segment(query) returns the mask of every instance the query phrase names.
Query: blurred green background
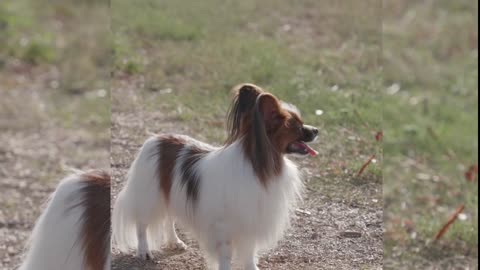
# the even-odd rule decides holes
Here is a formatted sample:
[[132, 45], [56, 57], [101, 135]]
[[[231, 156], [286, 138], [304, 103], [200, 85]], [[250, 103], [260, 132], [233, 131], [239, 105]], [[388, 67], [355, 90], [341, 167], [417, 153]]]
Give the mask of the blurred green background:
[[[466, 181], [465, 174], [470, 166], [478, 164], [478, 24], [478, 1], [385, 1], [383, 21], [384, 96], [383, 105], [383, 127], [385, 131], [383, 172], [384, 178], [385, 254], [387, 258], [385, 266], [392, 269], [403, 267], [408, 270], [407, 260], [413, 262], [417, 268], [458, 269], [453, 266], [475, 268], [478, 261], [478, 177], [472, 182]], [[465, 211], [439, 241], [431, 241], [460, 204], [465, 204]]]

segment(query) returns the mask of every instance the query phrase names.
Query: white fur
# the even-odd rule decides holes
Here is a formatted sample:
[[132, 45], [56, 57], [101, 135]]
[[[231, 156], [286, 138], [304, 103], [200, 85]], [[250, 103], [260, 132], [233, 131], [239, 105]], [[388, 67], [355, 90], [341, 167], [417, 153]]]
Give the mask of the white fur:
[[[283, 159], [284, 165], [281, 175], [269, 180], [266, 189], [261, 183], [254, 172], [251, 165], [245, 157], [240, 143], [236, 142], [224, 148], [213, 148], [187, 137], [190, 143], [213, 149], [197, 163], [197, 171], [200, 176], [200, 186], [194, 212], [187, 202], [185, 190], [180, 186], [180, 165], [185, 151], [181, 151], [176, 164], [168, 207], [159, 186], [159, 177], [156, 173], [158, 160], [150, 157], [156, 150], [158, 139], [153, 136], [144, 144], [132, 165], [128, 174], [128, 181], [116, 200], [113, 212], [113, 243], [124, 252], [130, 248], [136, 248], [140, 257], [145, 258], [151, 250], [158, 250], [161, 242], [159, 241], [165, 220], [176, 219], [194, 234], [212, 265], [218, 265], [219, 269], [230, 269], [231, 256], [236, 255], [246, 269], [257, 269], [255, 265], [255, 256], [258, 250], [272, 247], [281, 236], [289, 223], [289, 214], [300, 196], [303, 186], [296, 166], [288, 158]], [[137, 225], [146, 226], [146, 240], [138, 239], [141, 234], [136, 234]], [[167, 229], [167, 242], [181, 242], [171, 229]], [[167, 221], [166, 226], [172, 226], [171, 221]]]
[[[85, 185], [77, 174], [64, 179], [50, 197], [46, 209], [41, 215], [35, 225], [30, 238], [28, 242], [29, 248], [23, 263], [18, 270], [86, 270], [83, 253], [81, 249], [81, 243], [79, 238], [81, 227], [80, 218], [84, 210], [81, 205], [77, 207], [72, 207], [79, 202], [73, 198], [79, 198], [79, 196], [75, 196], [81, 189]], [[110, 258], [107, 264], [104, 269], [110, 269]]]

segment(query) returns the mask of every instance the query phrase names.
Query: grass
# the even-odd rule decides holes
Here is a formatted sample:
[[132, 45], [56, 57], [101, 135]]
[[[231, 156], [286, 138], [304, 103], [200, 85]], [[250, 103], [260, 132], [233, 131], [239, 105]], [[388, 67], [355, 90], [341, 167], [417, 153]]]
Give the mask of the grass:
[[[11, 128], [20, 128], [35, 124], [36, 120], [47, 121], [54, 119], [60, 125], [70, 129], [84, 125], [99, 133], [105, 133], [105, 128], [109, 126], [110, 113], [108, 104], [109, 96], [109, 86], [108, 77], [110, 66], [109, 15], [108, 2], [76, 1], [52, 1], [46, 2], [26, 0], [18, 1], [3, 1], [0, 5], [0, 28], [2, 32], [1, 38], [0, 59], [5, 63], [1, 78], [2, 86], [5, 90], [2, 109], [6, 116], [18, 117], [18, 121], [25, 124], [6, 123]], [[19, 109], [18, 104], [23, 99], [30, 109], [26, 111]], [[16, 79], [16, 75], [23, 75], [27, 78], [22, 81]]]
[[[463, 176], [469, 165], [478, 164], [478, 134], [477, 117], [478, 113], [477, 68], [478, 54], [477, 31], [478, 3], [468, 1], [444, 1], [408, 3], [394, 1], [385, 7], [390, 13], [384, 17], [384, 43], [383, 50], [385, 58], [384, 73], [385, 86], [390, 88], [384, 98], [383, 110], [385, 135], [384, 152], [384, 194], [388, 204], [385, 209], [386, 217], [386, 257], [392, 260], [404, 259], [419, 261], [423, 256], [419, 249], [434, 250], [443, 257], [463, 255], [478, 259], [478, 182], [470, 183]], [[430, 242], [456, 208], [464, 202], [467, 220], [456, 222], [438, 244]], [[412, 223], [416, 234], [414, 239], [403, 224], [406, 220]], [[444, 252], [434, 249], [437, 245], [443, 248]]]
[[107, 80], [111, 64], [110, 50], [111, 46], [109, 32], [109, 13], [108, 2], [102, 1], [93, 2], [89, 1], [41, 1], [21, 0], [19, 1], [3, 1], [0, 5], [0, 28], [1, 34], [0, 41], [3, 45], [0, 49], [0, 68], [6, 69], [5, 63], [10, 62], [14, 59], [18, 60], [29, 69], [40, 69], [55, 68], [60, 74], [59, 87], [70, 92], [88, 91], [94, 88], [104, 88], [108, 86]]
[[[339, 142], [344, 139], [341, 128], [348, 130], [370, 142], [361, 146], [355, 145], [350, 149], [359, 148], [358, 155], [369, 155], [374, 151], [372, 131], [381, 130], [381, 99], [378, 95], [382, 86], [379, 71], [380, 25], [376, 29], [374, 22], [367, 20], [363, 28], [359, 26], [340, 33], [322, 26], [320, 22], [312, 22], [323, 28], [317, 31], [330, 31], [335, 35], [345, 35], [342, 43], [330, 41], [320, 51], [312, 44], [304, 48], [293, 48], [300, 42], [292, 39], [292, 35], [302, 38], [308, 38], [300, 29], [291, 34], [282, 33], [282, 27], [292, 20], [303, 20], [300, 14], [309, 12], [309, 8], [320, 8], [322, 4], [312, 0], [305, 5], [296, 6], [293, 12], [286, 3], [280, 4], [276, 16], [266, 17], [277, 3], [273, 1], [232, 3], [210, 0], [199, 5], [186, 1], [140, 1], [134, 5], [124, 0], [112, 1], [112, 27], [114, 31], [115, 73], [143, 76], [145, 80], [142, 105], [155, 112], [161, 106], [178, 120], [195, 127], [211, 141], [222, 141], [225, 137], [222, 123], [231, 98], [231, 87], [242, 82], [254, 82], [285, 100], [300, 106], [305, 121], [321, 127], [324, 131], [322, 140], [326, 142], [334, 140]], [[339, 11], [326, 9], [322, 15], [339, 23], [342, 16], [348, 15], [340, 13], [337, 19], [331, 13]], [[366, 32], [377, 37], [363, 40], [351, 37], [352, 32], [361, 37]], [[355, 156], [347, 159], [351, 166], [357, 166], [363, 157]], [[362, 18], [359, 14], [350, 14], [356, 19], [349, 22], [353, 26]], [[315, 110], [325, 111], [321, 117], [315, 115]], [[215, 128], [203, 129], [213, 124]], [[176, 27], [157, 26], [159, 22], [163, 25]], [[366, 129], [363, 122], [369, 123]], [[359, 122], [358, 115], [363, 119]]]

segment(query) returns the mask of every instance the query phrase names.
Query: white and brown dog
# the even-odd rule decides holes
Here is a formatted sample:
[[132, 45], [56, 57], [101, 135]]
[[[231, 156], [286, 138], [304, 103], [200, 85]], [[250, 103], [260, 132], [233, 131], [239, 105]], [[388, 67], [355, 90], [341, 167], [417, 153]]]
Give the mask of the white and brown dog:
[[140, 258], [152, 258], [151, 250], [159, 250], [163, 233], [166, 245], [185, 249], [185, 244], [176, 236], [173, 220], [178, 221], [193, 233], [206, 253], [210, 265], [217, 265], [220, 270], [230, 269], [231, 259], [234, 254], [248, 270], [257, 269], [255, 256], [259, 249], [271, 247], [282, 235], [289, 222], [289, 214], [302, 193], [302, 184], [297, 167], [284, 155], [293, 154], [316, 156], [316, 152], [305, 143], [314, 141], [319, 131], [315, 128], [304, 124], [297, 109], [292, 105], [282, 102], [256, 85], [244, 84], [235, 88], [235, 97], [228, 116], [228, 139], [222, 147], [214, 147], [183, 135], [167, 134], [154, 136], [148, 139], [141, 148], [128, 173], [128, 180], [115, 202], [113, 213], [113, 241], [121, 251], [136, 248]]

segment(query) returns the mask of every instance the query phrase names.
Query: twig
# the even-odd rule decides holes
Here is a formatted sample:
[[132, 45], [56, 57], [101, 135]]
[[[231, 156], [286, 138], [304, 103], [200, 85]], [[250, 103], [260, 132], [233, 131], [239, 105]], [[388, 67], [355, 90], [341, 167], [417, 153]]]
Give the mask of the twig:
[[477, 176], [478, 172], [478, 165], [471, 165], [468, 170], [465, 174], [465, 178], [470, 182], [474, 182]]
[[382, 141], [383, 135], [383, 131], [378, 131], [375, 136], [376, 141]]
[[357, 177], [361, 175], [365, 169], [371, 162], [375, 157], [375, 154], [371, 156], [363, 165], [360, 169], [357, 174]]
[[464, 209], [464, 204], [461, 205], [461, 206], [456, 209], [456, 210], [451, 216], [447, 222], [437, 234], [435, 237], [435, 240], [437, 240], [441, 238], [446, 232], [451, 225], [452, 224], [454, 223], [458, 216]]

